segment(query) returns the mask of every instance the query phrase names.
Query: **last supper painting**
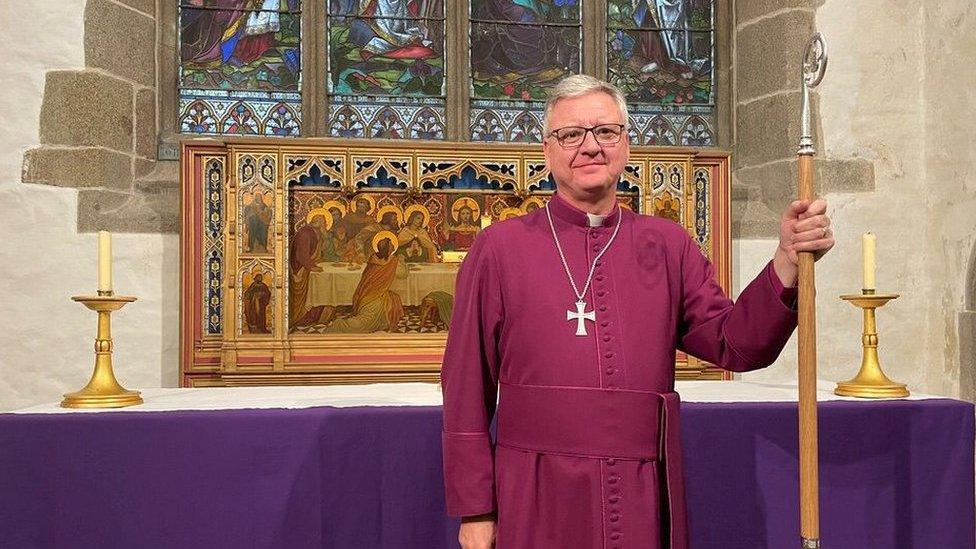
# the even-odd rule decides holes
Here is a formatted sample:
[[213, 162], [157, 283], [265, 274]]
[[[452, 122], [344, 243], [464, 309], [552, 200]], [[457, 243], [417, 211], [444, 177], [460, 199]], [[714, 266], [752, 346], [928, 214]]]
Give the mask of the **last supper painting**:
[[382, 193], [362, 194], [348, 201], [335, 193], [299, 191], [290, 195], [291, 241], [289, 259], [290, 305], [289, 314], [291, 330], [302, 333], [370, 333], [379, 331], [397, 333], [427, 333], [443, 331], [449, 328], [458, 263], [444, 260], [441, 251], [466, 251], [479, 231], [485, 198], [469, 196], [429, 195], [424, 202], [415, 202], [402, 193]]

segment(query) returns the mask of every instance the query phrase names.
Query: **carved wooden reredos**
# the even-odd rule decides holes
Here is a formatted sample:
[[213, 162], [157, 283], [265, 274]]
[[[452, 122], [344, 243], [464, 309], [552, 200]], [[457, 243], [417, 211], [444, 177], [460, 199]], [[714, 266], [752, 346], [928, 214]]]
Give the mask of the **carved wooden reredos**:
[[[482, 224], [520, 214], [544, 204], [554, 190], [539, 145], [500, 145], [417, 142], [415, 146], [339, 140], [230, 140], [186, 140], [182, 149], [181, 377], [183, 386], [316, 384], [437, 379], [453, 301], [453, 279], [459, 261]], [[617, 190], [623, 205], [641, 213], [666, 216], [682, 223], [715, 265], [722, 288], [730, 288], [729, 154], [713, 150], [635, 147]], [[721, 379], [723, 372], [694, 358], [678, 354], [679, 379]]]

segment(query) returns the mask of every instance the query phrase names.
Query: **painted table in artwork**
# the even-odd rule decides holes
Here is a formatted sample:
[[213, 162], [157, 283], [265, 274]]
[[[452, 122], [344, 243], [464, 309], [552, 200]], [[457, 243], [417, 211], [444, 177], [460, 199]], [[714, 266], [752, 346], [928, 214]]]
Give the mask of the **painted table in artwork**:
[[[434, 292], [447, 292], [453, 295], [455, 282], [459, 266], [459, 263], [403, 263], [389, 289], [398, 294], [403, 304], [413, 306], [421, 304], [423, 298]], [[360, 282], [365, 266], [361, 264], [353, 264], [345, 262], [327, 262], [318, 264], [322, 271], [309, 273], [309, 283], [306, 306], [313, 307], [320, 305], [337, 306], [351, 304], [357, 287]]]
[[[116, 411], [66, 411], [48, 404], [0, 416], [0, 546], [18, 548], [241, 548], [432, 549], [456, 547], [458, 521], [445, 516], [441, 460], [441, 393], [434, 384], [406, 383], [352, 386], [208, 389], [146, 389], [144, 405]], [[824, 548], [964, 549], [974, 547], [974, 405], [933, 396], [880, 402], [853, 401], [832, 396], [826, 383], [820, 392], [821, 529]], [[739, 382], [679, 382], [692, 548], [778, 549], [798, 546], [797, 406], [793, 387]]]

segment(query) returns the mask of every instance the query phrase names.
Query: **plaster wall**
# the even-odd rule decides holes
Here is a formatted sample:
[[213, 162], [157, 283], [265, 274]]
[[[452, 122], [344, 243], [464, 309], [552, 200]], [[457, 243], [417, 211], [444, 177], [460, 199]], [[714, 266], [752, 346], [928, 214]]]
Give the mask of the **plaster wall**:
[[[47, 71], [84, 68], [83, 26], [84, 0], [38, 0], [25, 9], [20, 4], [0, 3], [0, 42], [6, 51], [0, 58], [0, 72], [5, 76], [4, 93], [0, 95], [0, 115], [5, 127], [0, 136], [0, 256], [0, 318], [5, 326], [0, 332], [0, 410], [13, 409], [39, 402], [59, 400], [62, 393], [79, 389], [88, 381], [94, 362], [95, 313], [69, 300], [72, 295], [93, 293], [96, 288], [96, 235], [77, 231], [78, 190], [20, 183], [24, 153], [39, 143], [39, 116]], [[126, 387], [177, 385], [178, 307], [178, 239], [177, 235], [115, 234], [115, 291], [139, 297], [114, 317], [115, 361], [117, 376]]]

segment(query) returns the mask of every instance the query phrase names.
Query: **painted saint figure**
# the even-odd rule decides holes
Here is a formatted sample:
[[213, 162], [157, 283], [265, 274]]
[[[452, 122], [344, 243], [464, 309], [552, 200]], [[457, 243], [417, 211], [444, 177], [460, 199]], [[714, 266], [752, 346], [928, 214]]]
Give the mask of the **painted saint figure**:
[[269, 333], [267, 322], [267, 308], [271, 298], [271, 290], [263, 280], [263, 275], [259, 273], [254, 275], [253, 281], [244, 293], [242, 300], [244, 316], [247, 326], [247, 333]]
[[481, 226], [477, 223], [480, 216], [477, 203], [472, 199], [466, 197], [456, 201], [452, 209], [455, 216], [455, 221], [452, 225], [449, 220], [445, 222], [442, 231], [442, 247], [447, 250], [466, 250], [470, 248], [477, 234], [481, 231]]
[[419, 241], [419, 243], [424, 249], [428, 257], [432, 260], [438, 255], [439, 251], [436, 245], [431, 238], [426, 228], [429, 222], [429, 212], [422, 206], [411, 206], [406, 209], [405, 214], [407, 218], [406, 224], [399, 232], [397, 236], [398, 240], [398, 246], [402, 246], [415, 239]]
[[255, 191], [251, 202], [244, 207], [243, 214], [245, 225], [247, 229], [246, 252], [256, 254], [268, 253], [268, 231], [272, 218], [273, 211], [264, 200], [264, 193]]
[[324, 331], [331, 333], [369, 333], [386, 330], [390, 331], [395, 330], [404, 313], [401, 297], [390, 289], [395, 279], [408, 277], [407, 268], [396, 253], [397, 247], [397, 238], [392, 232], [384, 231], [377, 234], [372, 240], [373, 252], [366, 265], [352, 299], [352, 316], [335, 319]]
[[431, 258], [428, 253], [426, 248], [422, 245], [419, 238], [413, 238], [399, 248], [397, 253], [402, 256], [404, 261], [408, 263], [426, 263], [435, 261], [437, 258]]
[[354, 208], [349, 211], [342, 219], [342, 224], [345, 229], [347, 239], [352, 239], [367, 225], [376, 221], [370, 215], [374, 207], [370, 199], [363, 197], [358, 197], [353, 202]]
[[289, 300], [289, 323], [292, 328], [327, 323], [334, 315], [334, 308], [322, 305], [307, 307], [307, 301], [310, 273], [322, 272], [322, 268], [318, 264], [322, 257], [324, 247], [328, 246], [332, 238], [328, 231], [328, 212], [312, 213], [308, 222], [296, 231], [291, 240], [291, 248], [289, 256], [290, 295]]

